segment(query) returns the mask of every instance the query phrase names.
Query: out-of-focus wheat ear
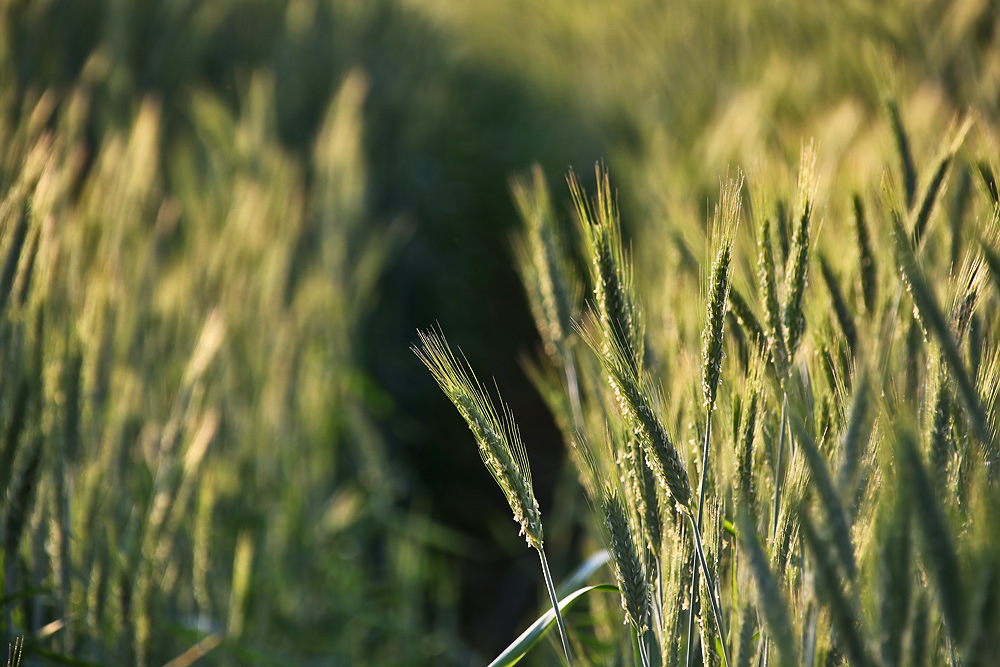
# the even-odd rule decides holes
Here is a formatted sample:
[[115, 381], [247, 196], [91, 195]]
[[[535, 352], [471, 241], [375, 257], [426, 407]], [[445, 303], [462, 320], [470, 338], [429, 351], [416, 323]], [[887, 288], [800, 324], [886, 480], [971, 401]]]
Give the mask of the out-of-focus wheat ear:
[[754, 657], [757, 653], [758, 644], [754, 639], [757, 630], [756, 615], [754, 608], [751, 605], [747, 604], [743, 606], [741, 615], [738, 653], [736, 667], [752, 667]]
[[4, 591], [6, 596], [15, 592], [14, 586], [17, 579], [15, 575], [20, 560], [13, 556], [18, 553], [29, 513], [37, 490], [40, 485], [43, 444], [41, 436], [35, 436], [27, 443], [23, 457], [24, 462], [8, 493], [3, 536], [3, 551], [8, 557], [4, 559]]
[[668, 492], [677, 505], [687, 508], [691, 499], [691, 488], [685, 466], [659, 415], [659, 411], [662, 400], [658, 392], [646, 378], [635, 373], [627, 358], [629, 353], [616, 346], [612, 340], [610, 348], [600, 335], [591, 329], [582, 329], [582, 337], [601, 360], [616, 398], [622, 418], [632, 428], [644, 451], [647, 464], [664, 490]]
[[921, 459], [914, 436], [905, 430], [896, 433], [897, 456], [900, 460], [901, 481], [908, 497], [912, 499], [916, 521], [923, 539], [923, 552], [929, 576], [937, 589], [939, 601], [948, 632], [954, 643], [960, 642], [964, 632], [964, 590], [960, 564], [954, 538]]
[[738, 414], [734, 403], [734, 434], [736, 438], [736, 449], [735, 472], [736, 481], [735, 496], [737, 503], [741, 506], [752, 516], [756, 516], [758, 512], [757, 485], [753, 467], [756, 440], [759, 429], [759, 413], [761, 409], [763, 386], [763, 375], [767, 362], [766, 354], [759, 352], [751, 361], [749, 373], [744, 384], [743, 394]]
[[865, 639], [866, 635], [860, 626], [861, 617], [854, 600], [847, 596], [838, 569], [829, 559], [830, 548], [819, 535], [807, 511], [803, 507], [800, 511], [800, 528], [803, 539], [814, 561], [813, 578], [818, 597], [829, 611], [831, 620], [837, 631], [838, 645], [842, 646], [852, 666], [862, 667], [875, 664], [870, 655]]
[[873, 252], [871, 247], [870, 236], [863, 205], [859, 195], [853, 195], [854, 222], [855, 236], [858, 247], [858, 259], [860, 290], [866, 310], [869, 315], [874, 312], [876, 305], [878, 284], [877, 283], [877, 268]]
[[971, 199], [972, 177], [968, 164], [963, 162], [959, 168], [953, 196], [949, 210], [950, 244], [950, 265], [955, 268], [959, 263], [963, 245], [963, 228], [966, 216]]
[[211, 540], [213, 529], [213, 518], [215, 503], [215, 486], [213, 477], [209, 474], [204, 477], [199, 487], [193, 544], [193, 559], [192, 588], [199, 615], [198, 626], [201, 631], [208, 631], [213, 610], [209, 582], [211, 567]]
[[865, 453], [865, 449], [870, 431], [870, 425], [868, 421], [869, 404], [871, 399], [867, 374], [863, 372], [855, 382], [851, 403], [846, 419], [846, 425], [842, 433], [840, 442], [841, 458], [838, 477], [838, 486], [842, 497], [852, 497], [856, 477]]
[[776, 272], [770, 236], [770, 224], [768, 219], [764, 218], [761, 223], [758, 239], [758, 277], [761, 300], [766, 326], [766, 334], [778, 380], [783, 384], [787, 378], [789, 367], [788, 355], [777, 291]]
[[996, 651], [997, 645], [996, 629], [1000, 620], [1000, 565], [994, 555], [992, 559], [980, 565], [971, 606], [970, 623], [965, 644], [966, 648], [962, 651], [966, 664], [986, 667], [994, 663], [997, 657]]
[[927, 592], [919, 587], [916, 592], [908, 634], [909, 639], [907, 649], [905, 664], [912, 667], [922, 667], [926, 664], [928, 639], [930, 634], [930, 607]]
[[729, 302], [729, 296], [732, 279], [732, 253], [735, 234], [738, 227], [740, 211], [740, 196], [742, 180], [725, 185], [715, 214], [714, 229], [716, 255], [709, 279], [706, 320], [702, 336], [702, 384], [704, 404], [710, 412], [715, 408], [723, 351], [724, 324]]
[[241, 637], [245, 629], [247, 606], [247, 598], [251, 583], [255, 550], [255, 545], [253, 537], [249, 531], [245, 530], [238, 537], [234, 556], [233, 571], [226, 629], [226, 636], [236, 638]]
[[789, 218], [787, 207], [784, 199], [778, 199], [775, 206], [775, 217], [776, 231], [778, 239], [778, 249], [781, 254], [780, 262], [782, 266], [787, 265], [789, 254], [790, 245]]
[[[984, 260], [992, 276], [995, 288], [1000, 292], [1000, 245], [993, 247], [993, 244], [997, 243], [996, 239], [991, 241], [986, 239], [980, 239], [979, 244], [983, 254]], [[992, 218], [992, 222], [995, 228], [1000, 222], [1000, 207], [998, 205]]]
[[443, 392], [454, 404], [469, 426], [477, 442], [482, 460], [503, 492], [529, 546], [540, 549], [543, 543], [543, 531], [539, 508], [535, 498], [526, 453], [511, 415], [502, 401], [502, 418], [497, 412], [483, 387], [476, 378], [467, 362], [462, 363], [455, 357], [442, 333], [432, 331], [418, 332], [422, 347], [412, 350], [431, 372]]
[[39, 250], [41, 231], [37, 225], [30, 230], [27, 242], [27, 247], [23, 254], [12, 289], [11, 299], [15, 307], [24, 308], [29, 295]]
[[847, 576], [852, 577], [856, 576], [857, 568], [850, 532], [850, 522], [841, 502], [828, 467], [802, 417], [795, 408], [789, 410], [789, 423], [811, 472], [810, 481], [817, 491], [827, 519], [826, 526]]
[[917, 175], [909, 143], [897, 104], [894, 100], [888, 100], [887, 105], [890, 122], [896, 143], [900, 161], [901, 172], [903, 177], [905, 201], [908, 209], [912, 207], [916, 193]]
[[785, 575], [788, 571], [789, 556], [793, 544], [796, 542], [798, 531], [799, 506], [804, 498], [808, 484], [808, 469], [801, 452], [796, 448], [792, 453], [786, 476], [785, 484], [781, 488], [782, 492], [777, 500], [778, 510], [771, 545], [771, 559], [777, 572]]
[[735, 287], [731, 287], [729, 295], [730, 297], [730, 314], [735, 317], [738, 322], [743, 329], [747, 337], [755, 343], [755, 347], [766, 348], [767, 344], [767, 337], [758, 319], [747, 301]]
[[987, 469], [991, 476], [990, 479], [995, 479], [996, 470], [1000, 463], [1000, 452], [997, 447], [998, 439], [996, 434], [1000, 424], [1000, 349], [995, 348], [988, 351], [982, 363], [981, 370], [977, 376], [979, 390], [984, 402], [988, 407], [987, 412], [993, 417], [989, 427], [994, 435], [994, 444], [986, 453], [985, 458]]
[[787, 337], [787, 350], [790, 357], [794, 356], [806, 326], [803, 306], [804, 294], [808, 279], [808, 269], [810, 238], [810, 227], [815, 197], [816, 184], [815, 167], [816, 156], [812, 144], [808, 144], [802, 150], [798, 187], [798, 193], [797, 223], [794, 230], [785, 275], [785, 300], [783, 306], [782, 317]]
[[632, 295], [632, 268], [623, 248], [618, 210], [611, 189], [607, 172], [596, 167], [597, 191], [593, 204], [589, 203], [575, 174], [570, 172], [568, 181], [588, 255], [596, 310], [605, 335], [613, 346], [627, 352], [622, 357], [637, 374], [643, 367], [643, 329], [639, 311], [635, 308]]
[[540, 166], [534, 165], [530, 180], [518, 178], [512, 181], [511, 188], [514, 201], [524, 225], [524, 232], [515, 239], [515, 255], [533, 314], [547, 353], [557, 363], [564, 364], [565, 342], [571, 331], [580, 293], [579, 282], [573, 274], [566, 259], [566, 245], [561, 237], [551, 203], [547, 184]]
[[821, 272], [831, 297], [836, 317], [851, 353], [855, 353], [857, 342], [857, 329], [852, 315], [845, 300], [836, 276], [822, 252], [819, 256]]
[[929, 459], [933, 486], [939, 497], [944, 498], [954, 446], [952, 435], [952, 424], [953, 416], [951, 399], [946, 376], [942, 365], [939, 361], [936, 365], [935, 380], [930, 398], [931, 402], [929, 437]]
[[5, 312], [11, 296], [18, 267], [23, 249], [28, 235], [31, 213], [29, 201], [25, 200], [22, 210], [18, 216], [7, 242], [3, 262], [0, 266], [0, 313]]
[[94, 561], [89, 577], [86, 601], [86, 620], [88, 631], [91, 635], [95, 635], [102, 631], [104, 623], [108, 597], [110, 560], [106, 549], [100, 548]]
[[755, 522], [745, 510], [739, 509], [737, 520], [740, 551], [743, 555], [756, 583], [757, 593], [757, 610], [762, 613], [770, 639], [774, 642], [777, 650], [778, 664], [782, 667], [792, 667], [799, 664], [794, 637], [795, 635], [789, 614], [789, 607], [777, 577], [773, 574], [757, 533]]
[[972, 426], [985, 449], [990, 449], [993, 445], [993, 439], [986, 426], [986, 419], [980, 404], [979, 397], [965, 368], [949, 326], [939, 306], [931, 288], [919, 267], [908, 237], [898, 221], [893, 220], [893, 240], [897, 261], [904, 275], [906, 283], [922, 321], [937, 340], [941, 348], [944, 358], [952, 372], [961, 398]]
[[925, 187], [922, 193], [919, 206], [913, 215], [912, 232], [913, 246], [919, 247], [952, 162], [966, 135], [973, 123], [973, 117], [968, 116], [962, 123], [949, 145], [939, 156], [930, 180]]
[[608, 535], [614, 573], [621, 593], [622, 605], [627, 620], [640, 636], [645, 632], [650, 617], [650, 595], [645, 568], [634, 538], [633, 523], [627, 514], [620, 497], [620, 492], [614, 485], [605, 484], [602, 503], [604, 523]]
[[991, 166], [988, 162], [982, 160], [977, 162], [976, 166], [980, 177], [980, 181], [994, 207], [1000, 206], [1000, 188], [998, 188], [998, 183]]
[[910, 603], [912, 595], [911, 570], [911, 537], [910, 518], [912, 501], [908, 496], [908, 488], [897, 488], [891, 506], [886, 508], [879, 530], [879, 575], [876, 579], [879, 583], [879, 613], [881, 629], [881, 653], [883, 665], [891, 666], [903, 664], [903, 640], [909, 615]]
[[[718, 498], [713, 496], [706, 503], [707, 514], [704, 533], [704, 544], [706, 560], [708, 567], [708, 576], [702, 578], [699, 593], [701, 600], [710, 600], [714, 593], [711, 587], [712, 583], [719, 581], [719, 567], [722, 544], [722, 536], [723, 524], [721, 510]], [[720, 664], [721, 658], [716, 651], [716, 641], [722, 643], [727, 641], [727, 637], [722, 636], [714, 614], [702, 613], [699, 617], [700, 623], [703, 663], [705, 667], [715, 667]]]
[[684, 622], [686, 617], [687, 585], [693, 568], [692, 551], [687, 533], [687, 522], [678, 521], [665, 526], [663, 533], [665, 542], [663, 562], [664, 574], [660, 594], [664, 601], [662, 634], [663, 640], [662, 651], [663, 665], [678, 665], [682, 659], [681, 649], [684, 638]]
[[16, 457], [28, 417], [29, 401], [33, 395], [33, 387], [29, 378], [23, 376], [18, 380], [10, 379], [16, 381], [16, 391], [3, 435], [3, 440], [0, 444], [0, 494], [6, 497], [11, 478], [13, 474]]
[[640, 521], [642, 535], [648, 548], [655, 559], [659, 559], [662, 543], [662, 527], [659, 503], [656, 491], [656, 480], [645, 460], [644, 454], [641, 446], [636, 438], [632, 437], [628, 439], [628, 459], [635, 485], [634, 494], [636, 498], [637, 517]]
[[956, 345], [960, 345], [968, 332], [974, 315], [979, 305], [984, 291], [988, 273], [982, 253], [969, 253], [959, 270], [956, 281], [957, 289], [953, 299], [950, 315], [950, 323], [955, 337]]

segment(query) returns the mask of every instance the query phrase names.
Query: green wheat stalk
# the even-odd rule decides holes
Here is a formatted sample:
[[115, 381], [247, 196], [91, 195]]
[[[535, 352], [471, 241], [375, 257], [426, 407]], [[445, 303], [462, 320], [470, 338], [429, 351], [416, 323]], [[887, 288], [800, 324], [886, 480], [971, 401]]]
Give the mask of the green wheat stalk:
[[534, 493], [527, 455], [512, 415], [506, 405], [501, 403], [502, 407], [499, 415], [482, 384], [478, 381], [467, 361], [462, 363], [454, 356], [442, 332], [418, 332], [421, 345], [412, 350], [431, 372], [441, 389], [456, 407], [474, 434], [482, 460], [503, 492], [527, 543], [539, 553], [543, 574], [556, 618], [567, 663], [572, 665], [568, 636], [559, 609], [558, 601], [543, 546], [543, 529], [540, 512]]

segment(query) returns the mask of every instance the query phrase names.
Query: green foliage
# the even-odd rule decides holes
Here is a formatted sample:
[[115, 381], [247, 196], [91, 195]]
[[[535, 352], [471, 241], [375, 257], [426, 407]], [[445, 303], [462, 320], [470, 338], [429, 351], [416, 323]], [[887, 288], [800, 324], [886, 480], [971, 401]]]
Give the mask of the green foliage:
[[[972, 359], [996, 358], [997, 293], [982, 289], [985, 272], [979, 241], [965, 243], [963, 269], [955, 274], [948, 254], [931, 252], [890, 208], [883, 219], [864, 216], [859, 198], [839, 192], [844, 210], [854, 209], [857, 235], [810, 238], [816, 193], [812, 153], [806, 152], [798, 186], [801, 212], [790, 241], [781, 301], [768, 217], [759, 219], [757, 301], [768, 325], [773, 373], [766, 377], [764, 352], [743, 364], [721, 363], [722, 323], [729, 303], [738, 303], [742, 322], [750, 322], [750, 304], [729, 298], [729, 265], [748, 266], [735, 255], [732, 231], [713, 243], [716, 255], [705, 292], [707, 314], [700, 360], [674, 367], [668, 381], [662, 360], [682, 357], [698, 343], [647, 335], [645, 348], [632, 321], [658, 321], [639, 307], [643, 271], [619, 250], [606, 253], [601, 228], [618, 229], [617, 211], [610, 203], [607, 177], [599, 175], [596, 222], [575, 181], [571, 181], [595, 298], [579, 331], [600, 364], [582, 364], [582, 384], [596, 389], [581, 398], [583, 417], [573, 443], [600, 442], [576, 459], [594, 506], [595, 539], [606, 539], [626, 621], [636, 633], [619, 632], [619, 650], [625, 655], [632, 643], [643, 666], [654, 656], [687, 655], [687, 663], [729, 664], [731, 654], [743, 664], [760, 664], [770, 652], [782, 665], [847, 659], [852, 664], [907, 664], [926, 650], [928, 658], [979, 665], [982, 631], [969, 630], [976, 606], [967, 592], [969, 579], [991, 580], [1000, 545], [994, 536], [980, 541], [971, 534], [1000, 508], [995, 478], [996, 425], [987, 416], [998, 392], [994, 371], [973, 383]], [[891, 238], [899, 271], [857, 300], [844, 297], [827, 255], [859, 256], [852, 247], [861, 238], [858, 270], [870, 265], [867, 224]], [[676, 501], [662, 516], [658, 534], [670, 535], [673, 522], [689, 520], [692, 537], [637, 552], [639, 518], [650, 516], [636, 464], [653, 472], [661, 493]], [[814, 245], [840, 328], [805, 326], [822, 315], [805, 278]], [[671, 303], [665, 317], [693, 321], [699, 304], [670, 295], [641, 301]], [[687, 564], [692, 590], [686, 606], [668, 613], [666, 606], [685, 600], [681, 580], [659, 576], [679, 561]], [[926, 231], [927, 199], [941, 196], [941, 180], [936, 175], [914, 208], [913, 224]], [[741, 214], [730, 185], [720, 197], [726, 229], [733, 230]], [[900, 332], [911, 308], [929, 339], [912, 343]], [[697, 512], [686, 472], [695, 461], [701, 468]], [[714, 435], [711, 427], [718, 389], [723, 423], [733, 430]], [[689, 631], [678, 655], [675, 644], [676, 618], [687, 617]], [[881, 306], [881, 319], [872, 318], [874, 294], [894, 294], [895, 302]], [[992, 222], [994, 203], [985, 197], [969, 207]], [[925, 580], [933, 583], [934, 596], [916, 598], [917, 613], [910, 613], [911, 601]], [[986, 328], [972, 349], [963, 344], [973, 321]], [[750, 653], [754, 611], [762, 630], [760, 649]], [[647, 456], [638, 458], [619, 432], [634, 434]], [[738, 542], [716, 538], [724, 521], [734, 526]], [[964, 125], [949, 142], [949, 162], [968, 129]], [[947, 316], [938, 293], [948, 294], [954, 305]], [[909, 506], [921, 540], [911, 539]], [[740, 631], [726, 629], [725, 618], [738, 619]], [[948, 401], [949, 388], [956, 387], [961, 404]], [[702, 507], [710, 507], [707, 526], [701, 521]], [[826, 197], [839, 197], [835, 181]], [[883, 396], [873, 403], [872, 384]], [[771, 499], [756, 490], [772, 488]]]
[[[517, 541], [501, 498], [463, 467], [478, 463], [467, 433], [408, 350], [414, 330], [438, 319], [484, 377], [492, 373], [516, 407], [548, 526], [546, 544], [556, 573], [604, 541], [603, 483], [613, 478], [636, 561], [650, 598], [645, 633], [634, 634], [609, 596], [584, 596], [569, 619], [574, 657], [583, 664], [781, 661], [990, 664], [997, 636], [996, 476], [1000, 398], [997, 126], [1000, 95], [995, 2], [975, 0], [821, 4], [774, 0], [591, 1], [337, 0], [0, 0], [0, 624], [8, 639], [24, 635], [25, 661], [159, 665], [178, 656], [218, 664], [480, 664], [537, 614], [531, 585], [512, 586]], [[558, 438], [517, 369], [532, 332], [526, 293], [545, 352], [528, 364], [578, 469], [560, 476]], [[742, 211], [721, 248], [709, 213], [720, 204]], [[526, 222], [518, 244], [522, 290], [504, 247], [519, 212]], [[609, 167], [564, 189], [547, 186], [570, 165], [583, 175], [598, 158]], [[738, 198], [719, 195], [734, 166], [746, 175]], [[574, 498], [579, 476], [595, 513]], [[524, 660], [552, 661], [538, 648]]]

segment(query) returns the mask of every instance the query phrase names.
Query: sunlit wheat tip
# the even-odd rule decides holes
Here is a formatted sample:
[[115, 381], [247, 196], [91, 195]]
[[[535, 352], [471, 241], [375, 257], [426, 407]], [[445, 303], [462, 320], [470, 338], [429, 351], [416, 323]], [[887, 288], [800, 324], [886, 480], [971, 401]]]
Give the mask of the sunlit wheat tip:
[[729, 303], [729, 295], [731, 284], [733, 242], [740, 212], [739, 197], [741, 183], [731, 183], [723, 191], [722, 198], [716, 212], [716, 245], [718, 249], [709, 280], [706, 323], [702, 336], [703, 349], [702, 353], [703, 369], [702, 386], [705, 405], [711, 410], [715, 405], [722, 363], [724, 323]]
[[428, 368], [444, 393], [454, 404], [473, 432], [483, 461], [502, 490], [528, 544], [540, 550], [543, 543], [543, 532], [539, 508], [534, 495], [526, 453], [511, 415], [504, 404], [501, 418], [497, 413], [484, 388], [475, 378], [467, 362], [463, 364], [455, 357], [442, 334], [432, 331], [418, 333], [422, 347], [413, 349], [415, 353]]
[[788, 374], [788, 355], [778, 299], [774, 259], [770, 235], [770, 224], [768, 219], [764, 218], [761, 223], [758, 241], [758, 279], [760, 283], [761, 300], [765, 318], [766, 333], [775, 370], [782, 383]]

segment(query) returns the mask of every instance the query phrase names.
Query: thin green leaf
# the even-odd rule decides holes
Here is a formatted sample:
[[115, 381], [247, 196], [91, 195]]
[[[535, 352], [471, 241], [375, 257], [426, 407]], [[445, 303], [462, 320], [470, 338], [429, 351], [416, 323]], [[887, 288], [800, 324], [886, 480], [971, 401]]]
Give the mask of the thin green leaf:
[[[515, 664], [520, 661], [533, 646], [545, 635], [555, 622], [554, 610], [550, 608], [526, 629], [521, 635], [490, 663], [489, 667], [506, 667]], [[567, 596], [559, 602], [560, 612], [564, 612], [585, 594], [593, 591], [612, 592], [620, 592], [616, 586], [609, 584], [600, 584], [579, 589]]]

